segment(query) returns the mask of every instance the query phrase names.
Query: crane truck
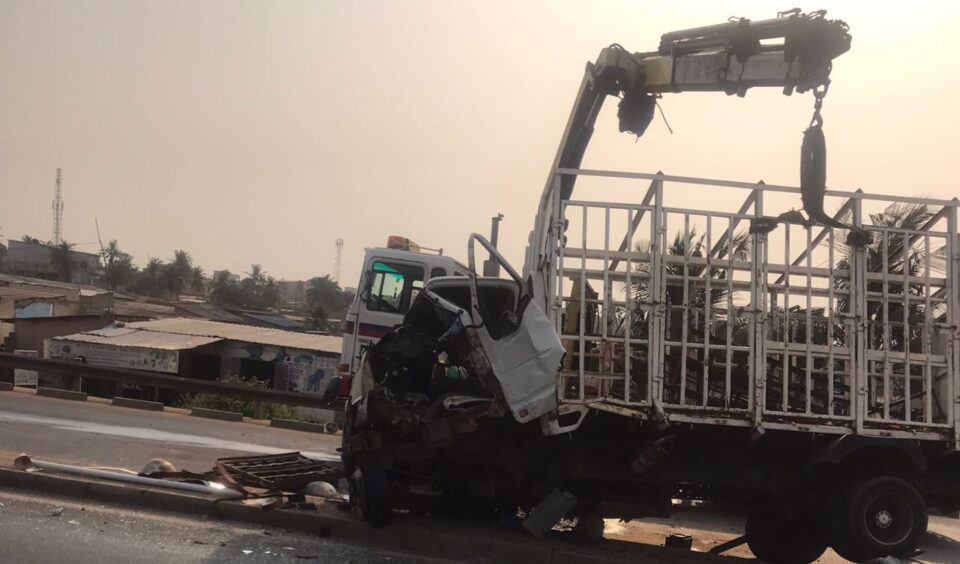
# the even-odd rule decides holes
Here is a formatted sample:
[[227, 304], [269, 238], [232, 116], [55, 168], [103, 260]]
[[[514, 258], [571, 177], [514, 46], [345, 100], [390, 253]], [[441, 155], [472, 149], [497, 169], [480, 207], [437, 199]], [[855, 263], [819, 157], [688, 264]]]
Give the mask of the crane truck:
[[[630, 519], [668, 514], [692, 499], [746, 514], [744, 541], [758, 558], [774, 562], [812, 562], [829, 547], [855, 562], [886, 555], [910, 556], [926, 531], [928, 512], [960, 510], [960, 344], [958, 202], [826, 189], [820, 110], [834, 59], [851, 47], [847, 24], [818, 13], [792, 11], [764, 21], [739, 20], [664, 34], [657, 51], [634, 53], [613, 44], [588, 65], [539, 203], [522, 270], [516, 271], [482, 235], [470, 236], [466, 266], [444, 256], [421, 252], [399, 238], [389, 249], [368, 249], [358, 295], [347, 315], [341, 371], [349, 387], [342, 451], [353, 513], [375, 525], [386, 524], [394, 510], [463, 511], [502, 522], [517, 522], [536, 535], [566, 516], [586, 536], [601, 536], [604, 518]], [[652, 120], [659, 97], [672, 93], [715, 92], [738, 95], [762, 86], [815, 95], [816, 112], [804, 139], [800, 186], [579, 168], [605, 99], [617, 96], [619, 130], [641, 136]], [[475, 253], [486, 253], [506, 272], [505, 278], [478, 275]], [[799, 196], [808, 217], [791, 208]]]

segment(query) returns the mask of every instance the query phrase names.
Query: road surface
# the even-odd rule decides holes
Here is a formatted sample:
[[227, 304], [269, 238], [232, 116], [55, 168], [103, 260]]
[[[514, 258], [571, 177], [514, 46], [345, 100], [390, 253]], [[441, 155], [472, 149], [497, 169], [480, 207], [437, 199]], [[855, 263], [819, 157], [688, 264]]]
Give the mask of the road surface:
[[[253, 423], [224, 422], [172, 413], [162, 413], [115, 407], [97, 402], [79, 402], [34, 396], [29, 394], [0, 392], [0, 465], [9, 466], [16, 455], [24, 451], [37, 459], [94, 466], [124, 467], [136, 470], [152, 458], [163, 458], [182, 468], [197, 471], [209, 470], [217, 457], [272, 453], [299, 450], [311, 457], [338, 460], [339, 436], [284, 430]], [[741, 518], [702, 512], [678, 513], [669, 520], [648, 519], [627, 523], [608, 521], [605, 537], [661, 545], [665, 537], [675, 531], [690, 534], [695, 538], [694, 549], [702, 551], [738, 536], [744, 526]], [[925, 552], [917, 561], [935, 563], [960, 562], [960, 520], [931, 516], [930, 530], [921, 547]], [[829, 550], [819, 562], [830, 564], [844, 562]], [[731, 555], [751, 557], [746, 546], [730, 551]], [[192, 561], [202, 561], [200, 548], [194, 548]]]
[[337, 460], [340, 436], [279, 429], [260, 424], [230, 422], [187, 416], [179, 413], [155, 412], [119, 407], [93, 401], [81, 402], [42, 397], [16, 392], [2, 392], [0, 396], [0, 464], [10, 466], [15, 455], [26, 453], [37, 459], [96, 466], [122, 467], [138, 470], [150, 459], [162, 458], [171, 462], [177, 467], [199, 472], [211, 469], [218, 457], [298, 451], [315, 458]]
[[419, 562], [445, 562], [412, 554], [397, 554], [319, 536], [187, 516], [143, 511], [116, 506], [0, 490], [0, 563], [65, 563], [88, 564], [132, 563], [145, 564], [213, 563], [236, 562], [254, 564], [285, 562], [334, 562], [364, 564], [411, 564]]

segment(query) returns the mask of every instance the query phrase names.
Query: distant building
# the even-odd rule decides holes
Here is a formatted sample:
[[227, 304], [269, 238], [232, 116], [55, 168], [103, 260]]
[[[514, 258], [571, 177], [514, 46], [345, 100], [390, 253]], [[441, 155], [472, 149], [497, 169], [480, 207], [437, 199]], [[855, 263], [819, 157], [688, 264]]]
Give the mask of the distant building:
[[17, 275], [0, 273], [0, 288], [17, 288], [39, 292], [49, 292], [65, 296], [68, 307], [56, 307], [48, 315], [67, 315], [98, 312], [110, 308], [113, 304], [114, 293], [106, 289], [91, 285], [79, 283], [58, 281]]
[[[53, 280], [60, 279], [61, 273], [53, 262], [53, 247], [47, 244], [8, 240], [8, 247], [0, 265], [4, 273]], [[98, 280], [103, 274], [98, 254], [75, 251], [70, 251], [70, 282], [76, 284], [91, 284]]]
[[68, 303], [67, 291], [47, 288], [33, 287], [0, 287], [0, 319], [32, 318], [74, 314], [79, 310], [77, 303]]
[[305, 308], [307, 299], [306, 300], [307, 288], [308, 285], [306, 281], [297, 281], [279, 280], [277, 284], [280, 301], [280, 305], [282, 309], [296, 310]]
[[341, 337], [323, 336], [189, 318], [170, 318], [153, 321], [115, 324], [104, 328], [48, 338], [45, 343], [45, 358], [75, 360], [81, 357], [88, 364], [121, 367], [209, 380], [232, 375], [260, 380], [276, 390], [317, 394], [325, 393], [336, 377], [341, 347]]

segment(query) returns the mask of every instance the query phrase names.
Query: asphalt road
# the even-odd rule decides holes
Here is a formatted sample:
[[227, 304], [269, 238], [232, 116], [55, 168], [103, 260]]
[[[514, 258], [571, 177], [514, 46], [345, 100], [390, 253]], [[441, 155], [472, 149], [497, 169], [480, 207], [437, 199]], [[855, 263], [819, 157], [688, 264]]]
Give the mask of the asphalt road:
[[153, 564], [237, 562], [255, 564], [285, 562], [332, 562], [362, 564], [401, 564], [444, 561], [414, 555], [383, 552], [376, 549], [312, 535], [178, 515], [142, 511], [81, 501], [44, 497], [0, 490], [0, 563], [64, 563], [87, 564], [124, 563]]
[[[153, 457], [167, 459], [178, 467], [201, 472], [210, 468], [218, 457], [282, 452], [296, 450], [316, 458], [338, 460], [339, 436], [284, 430], [253, 423], [226, 422], [187, 416], [115, 407], [95, 402], [78, 402], [7, 392], [0, 394], [0, 465], [10, 466], [15, 455], [25, 452], [37, 459], [94, 466], [124, 467], [136, 470]], [[694, 512], [677, 514], [669, 520], [647, 520], [624, 523], [608, 521], [605, 536], [661, 546], [665, 537], [674, 531], [693, 535], [695, 549], [702, 551], [739, 535], [743, 528], [742, 519], [731, 516]], [[0, 509], [0, 564], [9, 560], [3, 550], [19, 550], [14, 556], [31, 556], [26, 550], [51, 550], [75, 537], [81, 547], [85, 535], [93, 532], [63, 526], [61, 522], [42, 518], [46, 514], [27, 503], [11, 515], [31, 525], [26, 530], [11, 531], [5, 524], [11, 506], [1, 499], [5, 506]], [[144, 548], [144, 560], [139, 551], [130, 552], [138, 557], [118, 561], [170, 561], [170, 556], [184, 555], [172, 561], [220, 562], [237, 560], [236, 546], [211, 546], [212, 536], [193, 546], [182, 539], [196, 520], [164, 517], [156, 527], [163, 535], [138, 537], [131, 542], [147, 545], [151, 542], [165, 548]], [[931, 516], [930, 531], [920, 547], [926, 552], [917, 560], [923, 562], [960, 562], [960, 520]], [[144, 535], [157, 517], [152, 513], [125, 512], [127, 523], [132, 531], [140, 530], [142, 520]], [[87, 561], [47, 557], [39, 552], [36, 557], [13, 560], [25, 562]], [[355, 562], [374, 562], [370, 553], [343, 559]], [[116, 551], [124, 550], [120, 529], [106, 536], [118, 541]], [[844, 562], [829, 550], [820, 563]], [[730, 551], [733, 556], [750, 557], [749, 549], [743, 547]], [[234, 539], [262, 539], [256, 534], [236, 532]], [[29, 547], [40, 536], [50, 547]], [[223, 523], [207, 524], [213, 532], [224, 527]], [[261, 551], [271, 550], [270, 558], [281, 558], [266, 544]], [[331, 559], [339, 559], [334, 552], [326, 554]], [[179, 541], [165, 541], [168, 536]]]
[[18, 392], [0, 392], [0, 464], [9, 466], [16, 455], [26, 453], [38, 459], [95, 466], [123, 467], [138, 470], [148, 461], [155, 458], [163, 458], [178, 467], [194, 471], [210, 470], [218, 457], [300, 451], [313, 458], [338, 460], [339, 436], [280, 429], [254, 423], [228, 422], [165, 412], [155, 412], [117, 407], [93, 401], [81, 402], [42, 397]]

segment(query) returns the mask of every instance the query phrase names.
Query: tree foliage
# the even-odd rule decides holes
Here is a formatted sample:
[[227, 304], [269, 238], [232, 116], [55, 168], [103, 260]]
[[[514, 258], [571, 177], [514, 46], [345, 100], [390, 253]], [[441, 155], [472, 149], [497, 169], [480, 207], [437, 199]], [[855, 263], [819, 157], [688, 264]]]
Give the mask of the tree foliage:
[[55, 245], [50, 244], [50, 256], [51, 264], [57, 274], [60, 281], [69, 282], [71, 277], [72, 269], [72, 264], [71, 253], [73, 249], [73, 244], [63, 241]]
[[268, 309], [276, 307], [279, 301], [279, 293], [275, 279], [267, 274], [260, 264], [253, 264], [246, 277], [242, 279], [228, 271], [218, 271], [210, 282], [210, 300], [214, 303], [226, 306], [255, 309]]
[[121, 250], [116, 239], [112, 239], [103, 251], [103, 259], [104, 263], [105, 279], [109, 289], [114, 290], [121, 288], [125, 289], [133, 286], [137, 280], [138, 273], [136, 268], [132, 263], [132, 256]]

